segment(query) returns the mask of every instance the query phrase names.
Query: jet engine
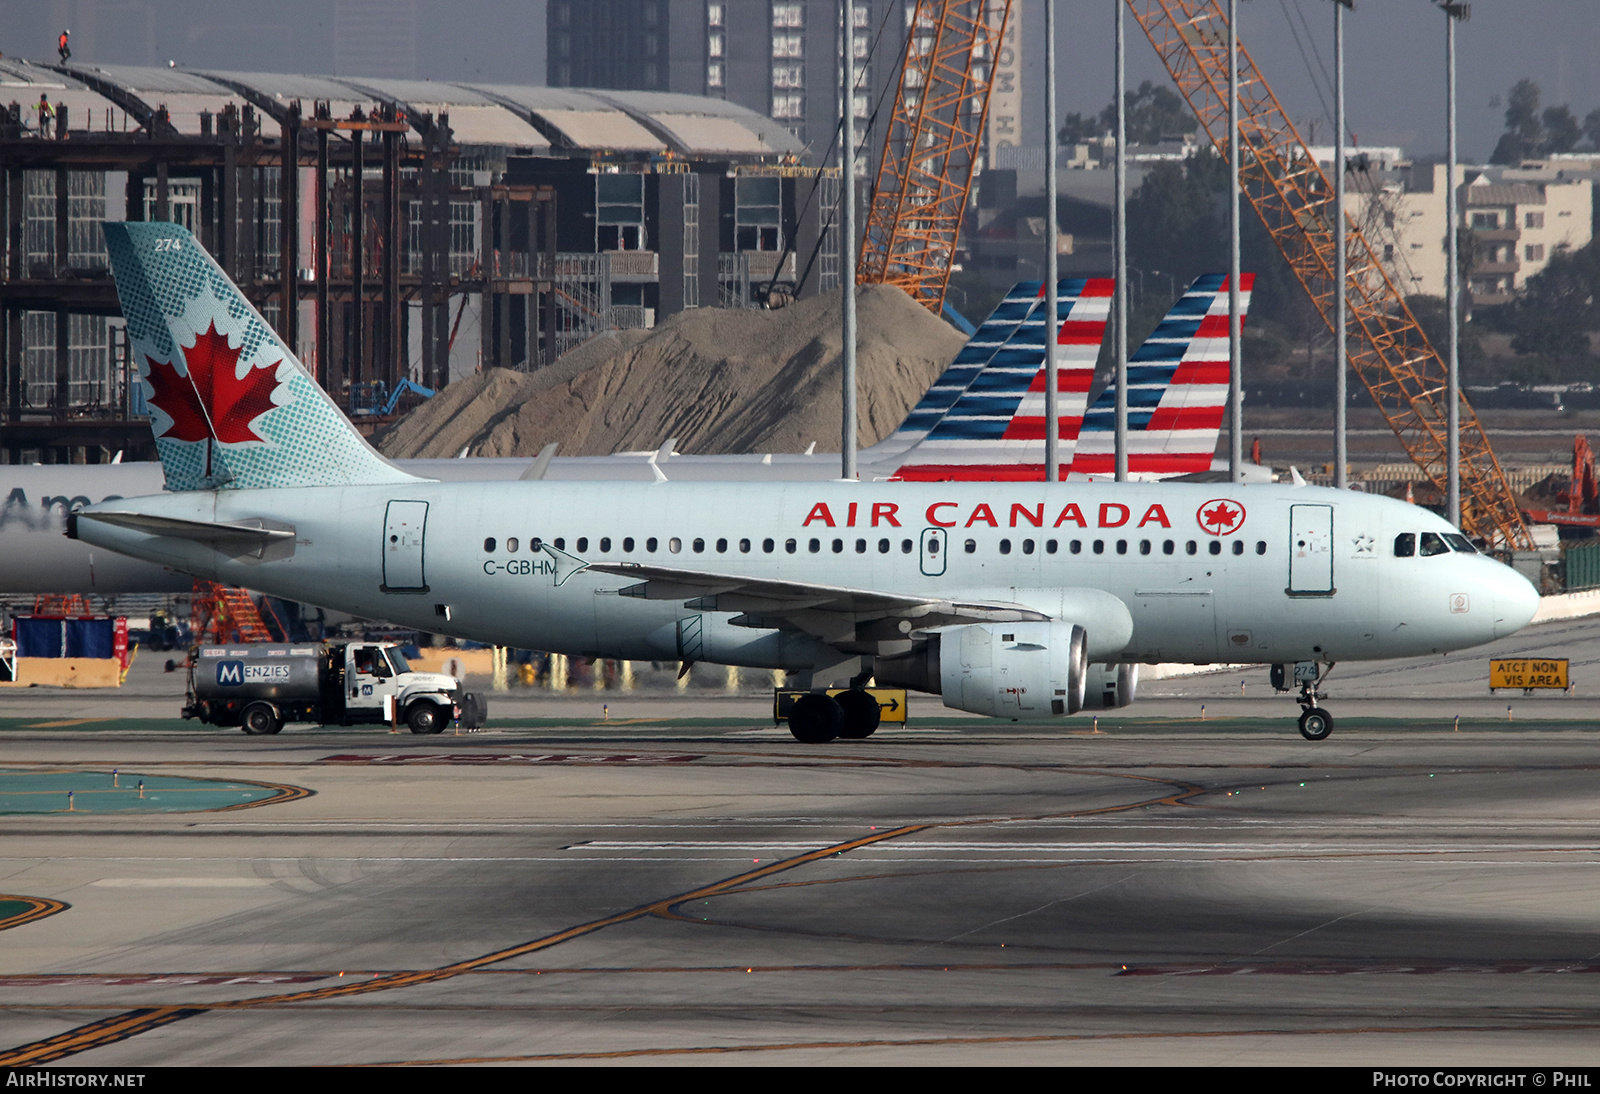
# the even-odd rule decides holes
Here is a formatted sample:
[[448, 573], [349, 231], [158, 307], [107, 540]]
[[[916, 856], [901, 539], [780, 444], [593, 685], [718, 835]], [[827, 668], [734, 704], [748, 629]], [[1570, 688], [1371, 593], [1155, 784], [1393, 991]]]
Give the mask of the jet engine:
[[947, 629], [932, 635], [909, 654], [875, 660], [875, 675], [880, 686], [897, 686], [942, 695], [945, 706], [981, 715], [1020, 720], [1048, 719], [1073, 714], [1083, 708], [1089, 672], [1087, 659], [1088, 639], [1083, 627], [1065, 621], [975, 624]]
[[1139, 664], [1116, 664], [1096, 663], [1089, 666], [1087, 687], [1083, 710], [1107, 710], [1126, 707], [1136, 699]]

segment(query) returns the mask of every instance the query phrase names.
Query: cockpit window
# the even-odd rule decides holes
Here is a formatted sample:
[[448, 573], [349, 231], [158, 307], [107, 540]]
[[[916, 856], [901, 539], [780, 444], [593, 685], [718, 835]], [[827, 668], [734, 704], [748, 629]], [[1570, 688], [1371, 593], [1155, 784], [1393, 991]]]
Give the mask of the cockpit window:
[[1413, 557], [1415, 553], [1415, 534], [1408, 532], [1397, 535], [1394, 542], [1394, 557]]
[[1431, 532], [1425, 532], [1421, 534], [1419, 545], [1419, 554], [1423, 557], [1430, 557], [1447, 553], [1450, 549], [1439, 534]]
[[1455, 551], [1468, 554], [1477, 553], [1476, 549], [1466, 537], [1458, 533], [1446, 533], [1443, 537]]

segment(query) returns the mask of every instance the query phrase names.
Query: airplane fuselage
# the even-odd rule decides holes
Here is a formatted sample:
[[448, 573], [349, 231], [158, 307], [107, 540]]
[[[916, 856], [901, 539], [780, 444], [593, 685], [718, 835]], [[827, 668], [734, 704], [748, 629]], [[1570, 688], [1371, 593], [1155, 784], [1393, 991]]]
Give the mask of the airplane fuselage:
[[[611, 483], [601, 492], [580, 483], [418, 482], [400, 485], [188, 492], [91, 507], [218, 523], [259, 521], [294, 529], [293, 545], [235, 557], [204, 543], [80, 519], [77, 533], [84, 541], [223, 582], [422, 629], [503, 645], [582, 655], [640, 659], [684, 658], [750, 666], [807, 669], [837, 650], [895, 652], [845, 625], [835, 637], [764, 625], [759, 613], [718, 610], [692, 588], [676, 599], [644, 599], [637, 578], [587, 567], [628, 563], [743, 579], [773, 580], [934, 598], [1014, 604], [1085, 627], [1095, 661], [1269, 662], [1390, 658], [1470, 647], [1514, 631], [1530, 619], [1538, 596], [1523, 578], [1487, 556], [1455, 550], [1397, 556], [1397, 537], [1456, 534], [1436, 515], [1391, 499], [1313, 487], [1164, 484], [741, 484]], [[1126, 608], [1132, 631], [1095, 604], [1078, 593], [1107, 594]]]

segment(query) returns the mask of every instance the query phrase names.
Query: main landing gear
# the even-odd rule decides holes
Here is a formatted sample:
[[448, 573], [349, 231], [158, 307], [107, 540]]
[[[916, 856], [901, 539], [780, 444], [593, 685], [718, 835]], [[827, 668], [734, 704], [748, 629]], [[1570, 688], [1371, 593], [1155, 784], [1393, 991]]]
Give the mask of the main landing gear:
[[1320, 684], [1324, 682], [1334, 667], [1332, 662], [1324, 666], [1316, 662], [1302, 662], [1292, 665], [1273, 665], [1271, 676], [1273, 687], [1280, 691], [1288, 691], [1290, 681], [1288, 669], [1292, 671], [1292, 681], [1300, 686], [1297, 700], [1303, 710], [1297, 723], [1300, 734], [1308, 741], [1320, 741], [1326, 739], [1333, 731], [1334, 719], [1328, 711], [1316, 704], [1325, 697], [1319, 691]]
[[801, 743], [826, 743], [837, 738], [864, 739], [872, 735], [879, 726], [881, 710], [876, 699], [865, 690], [854, 688], [832, 696], [824, 692], [811, 692], [796, 699], [791, 708], [788, 720], [792, 735]]

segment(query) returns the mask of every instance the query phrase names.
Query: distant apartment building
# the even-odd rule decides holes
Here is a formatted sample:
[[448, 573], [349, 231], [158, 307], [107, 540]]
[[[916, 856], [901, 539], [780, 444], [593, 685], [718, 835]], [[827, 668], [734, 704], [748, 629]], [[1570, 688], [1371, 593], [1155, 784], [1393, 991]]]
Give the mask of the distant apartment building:
[[[1465, 288], [1474, 307], [1505, 304], [1558, 254], [1586, 246], [1593, 237], [1593, 188], [1595, 171], [1585, 157], [1581, 164], [1529, 163], [1517, 168], [1457, 166], [1459, 222], [1472, 246], [1465, 258]], [[1392, 280], [1405, 295], [1443, 296], [1447, 293], [1446, 164], [1434, 162], [1413, 164], [1397, 163], [1353, 173], [1347, 191], [1347, 209], [1377, 252]]]
[[[821, 164], [833, 140], [842, 111], [840, 0], [550, 0], [547, 9], [547, 77], [550, 86], [665, 91], [723, 98], [770, 117], [787, 127], [805, 147], [807, 162]], [[853, 0], [851, 41], [857, 68], [856, 113], [860, 134], [886, 84], [895, 78], [908, 28], [907, 0]]]

